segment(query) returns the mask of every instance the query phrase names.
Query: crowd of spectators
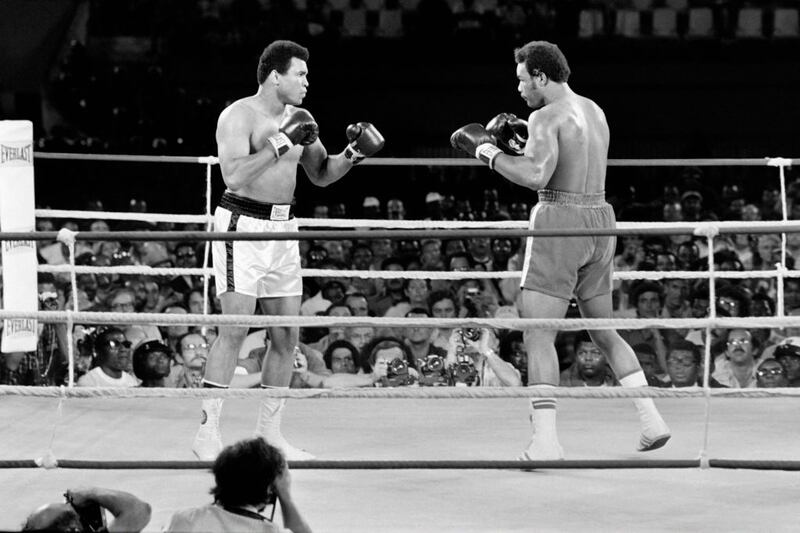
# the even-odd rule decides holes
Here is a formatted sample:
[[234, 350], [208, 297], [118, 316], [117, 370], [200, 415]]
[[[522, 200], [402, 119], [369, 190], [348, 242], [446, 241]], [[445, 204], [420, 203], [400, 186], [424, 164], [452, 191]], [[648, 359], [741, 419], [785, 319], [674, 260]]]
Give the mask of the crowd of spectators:
[[[466, 239], [301, 241], [302, 267], [338, 271], [334, 276], [304, 277], [303, 315], [433, 318], [518, 317], [518, 282], [514, 279], [428, 280], [423, 271], [520, 271], [526, 242], [517, 239], [481, 237]], [[527, 383], [527, 356], [520, 331], [437, 327], [302, 327], [293, 387], [424, 385], [518, 385]], [[800, 385], [800, 332], [797, 328], [713, 330], [709, 340], [702, 330], [647, 328], [620, 332], [636, 352], [654, 386], [697, 385], [703, 376], [702, 358], [705, 342], [710, 342], [712, 354], [711, 385], [730, 387]], [[209, 347], [217, 335], [214, 326], [123, 326], [108, 329], [84, 325], [74, 327], [77, 385], [194, 387], [199, 384]], [[786, 316], [800, 315], [800, 280], [787, 277], [779, 294], [776, 278], [715, 279], [716, 300], [710, 303], [708, 281], [668, 278], [614, 283], [614, 312], [617, 317], [705, 318], [713, 305], [717, 316], [776, 316], [779, 302]], [[784, 259], [780, 234], [718, 234], [710, 251], [704, 238], [690, 235], [620, 237], [615, 262], [616, 271], [707, 271], [710, 256], [717, 271], [774, 270], [781, 260], [790, 271], [800, 259], [800, 238], [788, 233]], [[78, 308], [83, 311], [185, 314], [219, 313], [219, 301], [212, 292], [204, 293], [202, 275], [151, 276], [108, 274], [77, 275]], [[664, 197], [644, 206], [627, 205], [617, 211], [659, 209], [665, 221], [768, 220], [782, 218], [778, 190], [766, 189], [759, 199], [746, 198], [736, 186], [726, 186], [715, 202], [696, 179], [699, 169], [688, 168], [682, 183], [664, 186]], [[138, 242], [78, 241], [76, 252], [78, 265], [113, 266], [202, 267], [205, 245], [191, 242]], [[66, 381], [67, 332], [65, 325], [45, 324], [36, 353], [3, 354], [0, 384], [60, 385]], [[561, 332], [556, 340], [564, 386], [615, 386], [606, 361], [585, 332]], [[505, 203], [490, 188], [481, 207], [473, 213], [434, 190], [425, 195], [425, 219], [524, 220], [531, 206], [519, 201]], [[264, 329], [252, 331], [241, 349], [234, 387], [256, 386], [269, 341]], [[39, 294], [42, 310], [73, 308], [68, 275], [39, 274]], [[361, 217], [403, 219], [407, 217], [402, 200], [365, 197]], [[91, 231], [116, 229], [114, 223], [98, 219], [84, 223], [38, 219], [37, 230], [69, 229]], [[39, 242], [40, 263], [68, 263], [66, 246], [59, 242]], [[789, 218], [799, 218], [800, 180], [788, 184]], [[407, 279], [364, 278], [347, 273], [351, 271], [406, 271]], [[313, 209], [316, 218], [325, 218], [341, 207], [319, 204]], [[571, 306], [567, 316], [577, 316], [577, 306]]]

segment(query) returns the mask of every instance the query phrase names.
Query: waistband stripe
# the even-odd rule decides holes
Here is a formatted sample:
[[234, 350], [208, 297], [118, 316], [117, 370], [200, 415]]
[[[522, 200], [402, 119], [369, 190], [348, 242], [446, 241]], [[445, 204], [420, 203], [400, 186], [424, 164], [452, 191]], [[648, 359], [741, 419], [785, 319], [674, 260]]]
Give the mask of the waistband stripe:
[[605, 199], [605, 192], [591, 193], [578, 193], [549, 189], [542, 189], [538, 191], [538, 198], [540, 203], [580, 207], [604, 207], [609, 205]]
[[254, 218], [266, 220], [286, 220], [294, 218], [294, 204], [274, 204], [262, 202], [242, 197], [227, 191], [225, 191], [218, 205], [234, 213]]

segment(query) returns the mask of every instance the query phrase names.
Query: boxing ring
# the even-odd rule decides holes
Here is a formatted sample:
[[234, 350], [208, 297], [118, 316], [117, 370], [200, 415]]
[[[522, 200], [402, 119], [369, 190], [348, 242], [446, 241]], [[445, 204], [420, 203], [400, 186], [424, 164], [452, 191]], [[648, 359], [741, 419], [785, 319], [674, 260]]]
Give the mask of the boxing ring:
[[[270, 395], [297, 399], [288, 404], [283, 426], [288, 439], [315, 453], [321, 460], [292, 463], [293, 493], [301, 511], [315, 531], [615, 531], [626, 530], [673, 531], [680, 527], [698, 531], [793, 530], [800, 500], [799, 389], [709, 389], [710, 345], [705, 345], [704, 386], [683, 389], [633, 388], [556, 388], [545, 393], [559, 398], [559, 437], [569, 460], [554, 462], [514, 460], [530, 436], [527, 399], [544, 393], [524, 388], [452, 388], [235, 390], [185, 389], [121, 389], [0, 386], [0, 417], [4, 427], [0, 444], [0, 501], [9, 502], [0, 520], [0, 529], [17, 529], [27, 513], [44, 502], [59, 501], [64, 490], [73, 486], [98, 485], [129, 491], [153, 505], [153, 517], [146, 531], [160, 531], [175, 510], [210, 502], [208, 463], [195, 462], [189, 446], [198, 422], [199, 398], [227, 397], [221, 424], [225, 445], [250, 436], [259, 398]], [[616, 272], [615, 280], [664, 279], [775, 278], [778, 296], [776, 317], [717, 317], [713, 304], [707, 319], [442, 319], [346, 317], [290, 317], [92, 313], [77, 310], [28, 313], [0, 310], [0, 318], [35, 318], [43, 322], [110, 324], [204, 325], [289, 325], [323, 327], [337, 325], [583, 329], [710, 328], [800, 326], [800, 317], [784, 316], [783, 279], [800, 276], [779, 264], [773, 271], [717, 272], [710, 258], [707, 272]], [[269, 239], [442, 238], [489, 236], [572, 235], [571, 230], [529, 231], [526, 222], [469, 222], [300, 219], [301, 233], [269, 234]], [[800, 231], [799, 222], [787, 221], [784, 168], [800, 161], [777, 158], [708, 160], [609, 160], [615, 166], [771, 166], [779, 170], [784, 218], [782, 222], [626, 223], [597, 234], [701, 234], [713, 251], [716, 236], [735, 232], [784, 234], [782, 254], [786, 254], [785, 232]], [[79, 240], [225, 240], [232, 234], [208, 232], [62, 232], [0, 233], [0, 240], [61, 240], [68, 248], [70, 265], [40, 266], [39, 272], [70, 273], [74, 292], [77, 273], [100, 273], [159, 275], [202, 274], [207, 285], [211, 269], [74, 266], [74, 243]], [[206, 165], [206, 214], [186, 215], [37, 210], [37, 217], [203, 223], [210, 229], [211, 168], [216, 158], [36, 154], [37, 158], [193, 163]], [[654, 397], [674, 436], [665, 448], [645, 454], [634, 452], [639, 429], [631, 397]], [[346, 277], [447, 279], [518, 278], [520, 272], [390, 272], [353, 270]], [[462, 159], [377, 159], [367, 159], [362, 165], [481, 165], [477, 161]], [[303, 276], [342, 276], [343, 271], [304, 269]], [[264, 239], [263, 234], [236, 234], [237, 239]], [[709, 300], [714, 301], [714, 283], [710, 283]]]

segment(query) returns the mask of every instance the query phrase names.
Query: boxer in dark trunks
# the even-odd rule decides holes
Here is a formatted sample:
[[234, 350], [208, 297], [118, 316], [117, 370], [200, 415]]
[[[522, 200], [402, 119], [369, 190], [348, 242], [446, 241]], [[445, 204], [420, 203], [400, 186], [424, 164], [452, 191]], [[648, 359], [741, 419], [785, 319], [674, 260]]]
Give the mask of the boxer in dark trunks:
[[[606, 168], [610, 134], [603, 110], [592, 101], [575, 93], [567, 83], [570, 71], [566, 58], [555, 44], [536, 40], [514, 51], [519, 94], [533, 110], [527, 122], [507, 113], [498, 115], [484, 127], [474, 122], [452, 133], [451, 144], [483, 161], [509, 181], [539, 192], [539, 202], [531, 211], [530, 228], [615, 228], [614, 210], [605, 200]], [[528, 239], [522, 279], [522, 317], [527, 318], [563, 318], [574, 294], [583, 317], [590, 318], [610, 318], [612, 314], [612, 268], [616, 239], [608, 236], [580, 236], [567, 238], [537, 237]], [[521, 459], [546, 460], [563, 458], [563, 452], [557, 438], [555, 397], [531, 399], [533, 436]], [[524, 336], [528, 357], [530, 387], [551, 387], [559, 385], [559, 366], [554, 344], [556, 330], [529, 329]], [[646, 386], [647, 382], [633, 350], [614, 329], [590, 331], [593, 342], [604, 352], [621, 385], [628, 387]], [[635, 399], [643, 429], [636, 449], [644, 451], [660, 448], [670, 439], [670, 432], [651, 399]]]

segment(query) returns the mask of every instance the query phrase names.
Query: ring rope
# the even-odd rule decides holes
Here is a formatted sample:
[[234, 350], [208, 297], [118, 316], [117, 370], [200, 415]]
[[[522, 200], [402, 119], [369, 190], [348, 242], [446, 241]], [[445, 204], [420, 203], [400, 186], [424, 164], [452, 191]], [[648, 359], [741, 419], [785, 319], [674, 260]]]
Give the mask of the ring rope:
[[[769, 470], [796, 471], [800, 469], [800, 461], [782, 460], [755, 460], [709, 459], [704, 466], [704, 459], [649, 459], [619, 460], [586, 459], [582, 460], [538, 461], [500, 460], [385, 460], [381, 461], [361, 460], [341, 460], [287, 461], [293, 470], [384, 470], [400, 469], [429, 470], [438, 469], [469, 470], [473, 469], [494, 470], [528, 470], [551, 469], [555, 470], [576, 469], [642, 469], [647, 468], [670, 469], [705, 468]], [[113, 461], [80, 460], [64, 459], [58, 460], [53, 457], [51, 463], [46, 465], [40, 460], [0, 460], [0, 469], [46, 468], [123, 470], [157, 469], [162, 470], [208, 470], [213, 466], [213, 462], [197, 461], [127, 461], [121, 460]]]
[[543, 389], [534, 387], [421, 387], [365, 388], [300, 389], [236, 388], [220, 389], [198, 388], [142, 388], [94, 387], [16, 386], [0, 385], [0, 397], [11, 396], [50, 398], [77, 398], [81, 399], [102, 398], [124, 399], [137, 398], [194, 398], [251, 399], [255, 398], [320, 399], [486, 399], [548, 397], [576, 399], [686, 398], [703, 398], [709, 396], [716, 398], [740, 398], [763, 399], [789, 397], [800, 397], [800, 389], [788, 387], [780, 388], [744, 388], [736, 389], [695, 387], [673, 388], [640, 387], [556, 387]]
[[[300, 273], [304, 277], [339, 277], [370, 279], [417, 279], [440, 280], [490, 279], [521, 279], [521, 271], [419, 271], [347, 270], [302, 268]], [[144, 265], [132, 266], [78, 266], [74, 267], [77, 274], [105, 274], [162, 276], [191, 275], [214, 275], [214, 268], [152, 267]], [[651, 280], [674, 279], [708, 279], [708, 273], [704, 271], [614, 271], [613, 280], [635, 280], [644, 279]], [[773, 278], [779, 275], [790, 278], [800, 278], [800, 271], [791, 271], [784, 268], [782, 274], [775, 270], [729, 271], [715, 271], [715, 277], [728, 279]], [[37, 270], [41, 272], [54, 273], [65, 273], [73, 271], [71, 265], [39, 265]]]
[[585, 329], [593, 330], [616, 329], [635, 330], [649, 328], [674, 329], [697, 329], [706, 327], [727, 329], [746, 328], [779, 328], [800, 326], [800, 316], [768, 317], [719, 317], [715, 315], [704, 318], [566, 318], [559, 319], [525, 318], [448, 318], [396, 317], [336, 316], [238, 315], [218, 315], [184, 314], [51, 311], [22, 311], [0, 310], [0, 319], [36, 319], [45, 323], [64, 323], [71, 320], [75, 323], [88, 324], [187, 326], [209, 325], [259, 328], [272, 327], [330, 327], [334, 326], [347, 327], [360, 326], [393, 327], [454, 328], [460, 327], [506, 329], [540, 329], [574, 331]]
[[47, 209], [35, 209], [35, 218], [73, 219], [82, 219], [95, 220], [99, 219], [108, 220], [119, 220], [149, 222], [201, 223], [206, 223], [211, 217], [207, 215], [193, 215], [154, 213], [118, 212], [100, 211]]
[[97, 161], [102, 162], [122, 162], [145, 163], [181, 163], [215, 165], [219, 162], [217, 157], [213, 156], [164, 156], [121, 154], [100, 154], [78, 153], [50, 152], [42, 152], [36, 151], [33, 159], [66, 160]]
[[[762, 158], [719, 158], [697, 159], [692, 158], [674, 159], [608, 159], [607, 165], [627, 167], [633, 166], [666, 167], [689, 166], [778, 166], [782, 167], [800, 163], [800, 158], [764, 157]], [[40, 152], [36, 151], [34, 157], [40, 159], [63, 160], [138, 162], [169, 163], [190, 163], [215, 165], [220, 162], [216, 156], [164, 156], [113, 154], [100, 154], [49, 152]], [[360, 165], [383, 166], [485, 166], [479, 160], [468, 158], [412, 158], [374, 157], [363, 160]]]
[[[517, 220], [499, 221], [461, 221], [401, 220], [365, 219], [327, 219], [298, 217], [297, 221], [301, 227], [328, 228], [353, 228], [357, 227], [391, 229], [529, 229], [529, 222]], [[681, 222], [646, 222], [618, 221], [616, 229], [624, 230], [677, 229], [687, 234], [696, 228], [707, 226], [720, 228], [722, 233], [736, 233], [753, 229], [759, 232], [781, 233], [788, 228], [800, 228], [800, 221], [785, 220], [779, 224], [774, 221], [747, 221]], [[42, 209], [35, 209], [36, 218], [79, 219], [100, 219], [151, 222], [206, 223], [214, 220], [212, 215], [198, 215], [155, 213], [144, 213]], [[761, 231], [761, 227], [767, 227], [767, 231]], [[101, 232], [82, 232], [96, 234]]]
[[[566, 228], [539, 230], [508, 229], [504, 230], [464, 229], [396, 230], [310, 230], [291, 232], [236, 232], [172, 231], [126, 231], [76, 232], [75, 239], [82, 241], [120, 240], [139, 241], [237, 241], [291, 240], [388, 239], [442, 239], [496, 237], [519, 238], [538, 237], [661, 235], [697, 234], [706, 236], [710, 233], [735, 234], [742, 232], [742, 228], [725, 227], [715, 224], [696, 228], [677, 228], [670, 224], [662, 227], [594, 228], [588, 229]], [[57, 231], [41, 232], [0, 232], [0, 240], [11, 241], [48, 241], [57, 239]], [[779, 225], [772, 223], [751, 226], [746, 231], [751, 234], [780, 233], [800, 233], [800, 221], [790, 221]]]

